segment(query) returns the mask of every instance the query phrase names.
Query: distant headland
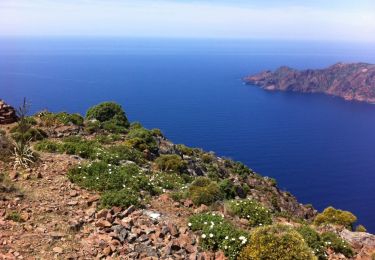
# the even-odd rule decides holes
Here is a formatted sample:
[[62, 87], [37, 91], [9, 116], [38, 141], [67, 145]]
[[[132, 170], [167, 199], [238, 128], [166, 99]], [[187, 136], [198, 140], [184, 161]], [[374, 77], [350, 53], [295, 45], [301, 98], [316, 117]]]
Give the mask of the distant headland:
[[375, 65], [364, 63], [338, 63], [325, 69], [310, 70], [298, 70], [283, 66], [274, 71], [265, 71], [255, 75], [244, 78], [246, 84], [259, 86], [267, 90], [293, 91], [307, 93], [322, 93], [340, 97], [349, 100], [365, 102], [375, 104]]

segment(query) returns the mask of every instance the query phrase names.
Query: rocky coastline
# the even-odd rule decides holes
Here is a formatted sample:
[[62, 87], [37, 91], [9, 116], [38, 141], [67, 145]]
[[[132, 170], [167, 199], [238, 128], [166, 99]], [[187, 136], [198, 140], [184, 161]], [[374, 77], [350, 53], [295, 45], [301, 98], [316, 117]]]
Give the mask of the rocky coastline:
[[249, 85], [254, 85], [259, 86], [266, 90], [273, 91], [289, 91], [305, 93], [321, 93], [342, 98], [349, 101], [354, 101], [365, 102], [375, 104], [375, 65], [364, 63], [338, 63], [325, 69], [310, 70], [298, 70], [287, 67], [281, 67], [274, 71], [266, 71], [250, 76], [244, 78], [244, 82]]

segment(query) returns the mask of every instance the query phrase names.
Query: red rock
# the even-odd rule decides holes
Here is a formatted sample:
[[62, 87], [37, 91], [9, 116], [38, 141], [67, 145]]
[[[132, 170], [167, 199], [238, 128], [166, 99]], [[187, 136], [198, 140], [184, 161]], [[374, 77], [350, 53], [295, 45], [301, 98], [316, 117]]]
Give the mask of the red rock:
[[98, 220], [95, 224], [95, 226], [103, 228], [107, 227], [111, 227], [112, 225], [109, 221], [102, 219], [100, 220]]

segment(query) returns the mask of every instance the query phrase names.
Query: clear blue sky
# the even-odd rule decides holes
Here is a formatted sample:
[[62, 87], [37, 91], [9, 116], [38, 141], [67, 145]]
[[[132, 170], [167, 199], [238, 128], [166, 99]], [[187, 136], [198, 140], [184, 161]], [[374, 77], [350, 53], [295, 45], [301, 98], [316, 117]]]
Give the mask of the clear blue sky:
[[192, 0], [46, 0], [0, 0], [0, 36], [109, 36], [150, 37], [229, 38], [291, 39], [296, 40], [310, 40], [357, 41], [375, 42], [375, 0], [246, 0], [208, 0], [204, 1]]

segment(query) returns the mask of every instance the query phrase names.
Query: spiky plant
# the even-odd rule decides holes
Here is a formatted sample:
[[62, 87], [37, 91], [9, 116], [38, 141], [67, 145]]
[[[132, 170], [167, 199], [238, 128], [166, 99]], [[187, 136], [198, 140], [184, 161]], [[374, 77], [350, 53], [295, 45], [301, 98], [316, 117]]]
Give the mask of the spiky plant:
[[17, 110], [18, 121], [17, 123], [20, 134], [20, 138], [14, 141], [14, 148], [13, 152], [14, 162], [14, 168], [19, 166], [25, 168], [29, 168], [35, 161], [36, 163], [37, 158], [36, 154], [32, 150], [30, 144], [32, 139], [26, 139], [25, 134], [29, 129], [30, 127], [26, 119], [29, 109], [29, 105], [24, 97], [23, 103]]
[[34, 153], [29, 145], [30, 141], [26, 142], [20, 141], [18, 142], [14, 142], [14, 151], [13, 149], [14, 165], [16, 167], [29, 168], [32, 164], [36, 162], [37, 158], [36, 154]]

